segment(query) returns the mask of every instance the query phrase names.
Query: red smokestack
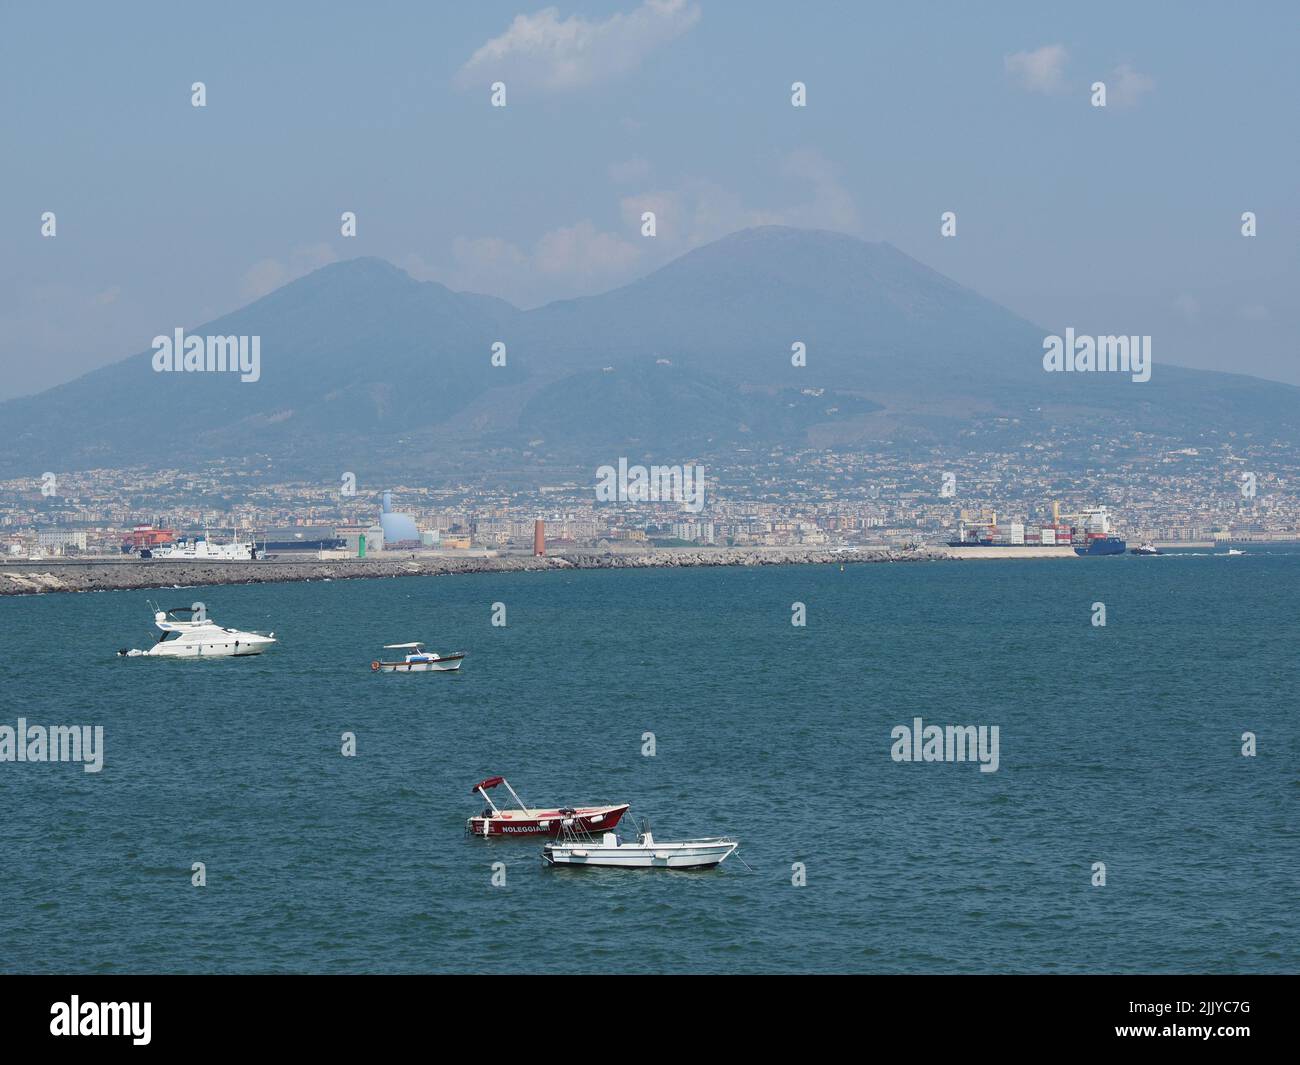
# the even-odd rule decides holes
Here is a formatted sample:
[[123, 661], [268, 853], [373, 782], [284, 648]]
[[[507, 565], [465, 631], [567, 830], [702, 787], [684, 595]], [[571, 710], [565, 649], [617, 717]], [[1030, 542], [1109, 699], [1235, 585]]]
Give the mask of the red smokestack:
[[533, 551], [535, 556], [543, 556], [545, 553], [545, 536], [544, 521], [540, 519], [536, 519], [534, 526], [534, 544]]

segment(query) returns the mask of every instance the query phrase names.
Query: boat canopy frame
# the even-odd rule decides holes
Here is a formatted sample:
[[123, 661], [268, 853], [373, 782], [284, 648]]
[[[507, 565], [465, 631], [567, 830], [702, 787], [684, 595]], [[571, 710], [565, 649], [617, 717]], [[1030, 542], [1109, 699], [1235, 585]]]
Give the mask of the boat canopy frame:
[[472, 791], [481, 795], [495, 814], [500, 816], [500, 811], [488, 794], [488, 789], [494, 788], [499, 785], [504, 786], [518, 805], [521, 811], [527, 816], [532, 816], [532, 811], [503, 776], [489, 777], [475, 785]]

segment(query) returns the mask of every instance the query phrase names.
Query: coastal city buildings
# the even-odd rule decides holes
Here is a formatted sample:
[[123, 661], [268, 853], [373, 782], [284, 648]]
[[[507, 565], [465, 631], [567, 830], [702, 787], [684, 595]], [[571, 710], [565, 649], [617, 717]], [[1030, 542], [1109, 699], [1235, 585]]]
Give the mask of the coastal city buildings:
[[187, 535], [254, 538], [273, 552], [320, 551], [351, 555], [399, 551], [532, 551], [536, 521], [543, 519], [547, 549], [588, 548], [623, 552], [653, 546], [766, 547], [936, 543], [954, 535], [959, 521], [994, 511], [1008, 524], [1049, 520], [1054, 501], [1065, 514], [1104, 503], [1128, 539], [1182, 542], [1300, 539], [1300, 486], [1289, 476], [1297, 457], [1277, 445], [1223, 439], [1194, 447], [1161, 446], [1136, 437], [1078, 450], [1066, 439], [1052, 449], [1038, 442], [1011, 449], [842, 451], [776, 448], [702, 457], [706, 481], [704, 508], [697, 512], [675, 502], [599, 502], [593, 469], [551, 462], [539, 485], [485, 472], [362, 487], [344, 496], [336, 479], [277, 479], [255, 461], [196, 470], [105, 469], [57, 474], [54, 495], [37, 479], [0, 481], [0, 552], [15, 558], [124, 553]]

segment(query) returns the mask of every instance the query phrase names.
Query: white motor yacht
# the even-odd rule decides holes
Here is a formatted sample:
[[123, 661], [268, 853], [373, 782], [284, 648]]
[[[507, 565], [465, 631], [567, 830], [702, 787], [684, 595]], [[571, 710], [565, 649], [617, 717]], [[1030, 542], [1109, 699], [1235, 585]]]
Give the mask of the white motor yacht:
[[158, 640], [146, 650], [124, 648], [118, 652], [119, 656], [128, 657], [148, 656], [155, 657], [229, 657], [257, 655], [275, 643], [274, 633], [264, 634], [221, 627], [209, 618], [201, 606], [155, 611], [154, 621], [162, 633]]

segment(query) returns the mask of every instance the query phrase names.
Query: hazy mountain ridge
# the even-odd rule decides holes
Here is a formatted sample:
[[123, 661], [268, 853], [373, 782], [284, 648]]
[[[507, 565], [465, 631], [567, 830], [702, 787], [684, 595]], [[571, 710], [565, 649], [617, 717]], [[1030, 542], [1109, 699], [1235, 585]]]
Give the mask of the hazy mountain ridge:
[[[814, 440], [846, 447], [878, 436], [882, 425], [943, 445], [973, 416], [999, 414], [1025, 419], [1027, 428], [1055, 420], [1096, 422], [1099, 440], [1136, 428], [1189, 437], [1209, 429], [1296, 439], [1300, 422], [1300, 388], [1252, 378], [1166, 366], [1157, 342], [1152, 381], [1136, 384], [1123, 374], [1046, 374], [1041, 365], [1043, 330], [893, 248], [827, 232], [761, 226], [695, 249], [637, 281], [605, 293], [521, 311], [502, 300], [419, 281], [381, 259], [361, 258], [325, 267], [188, 334], [261, 336], [261, 380], [245, 384], [233, 373], [155, 373], [147, 350], [44, 393], [0, 404], [0, 476], [143, 463], [174, 465], [260, 451], [332, 468], [346, 455], [384, 455], [384, 462], [402, 462], [404, 448], [439, 446], [441, 464], [455, 466], [455, 447], [487, 446], [624, 453], [632, 446], [694, 452], [742, 441], [798, 445]], [[807, 366], [791, 366], [793, 343], [806, 344]], [[492, 344], [507, 344], [506, 366], [491, 365]], [[167, 334], [181, 323], [162, 322], [156, 331]]]

